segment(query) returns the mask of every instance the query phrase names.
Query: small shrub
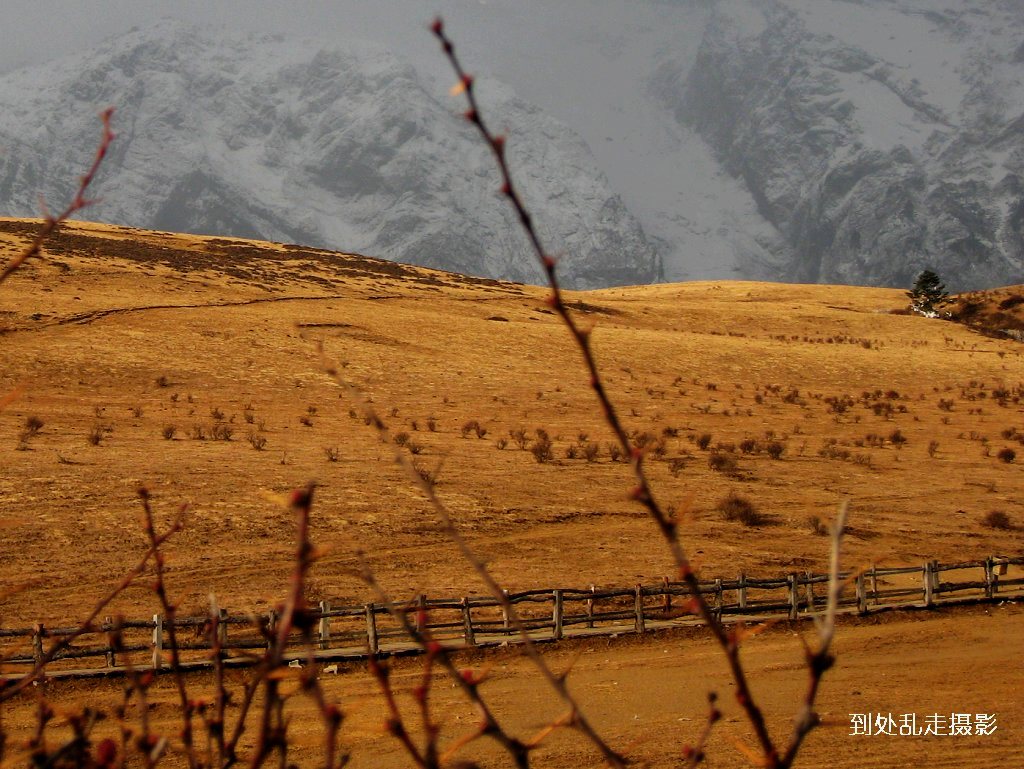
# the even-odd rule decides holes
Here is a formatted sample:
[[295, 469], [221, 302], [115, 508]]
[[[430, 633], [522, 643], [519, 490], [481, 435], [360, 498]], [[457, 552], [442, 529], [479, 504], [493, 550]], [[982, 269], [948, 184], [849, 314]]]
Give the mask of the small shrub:
[[619, 462], [622, 458], [622, 450], [620, 444], [613, 442], [608, 442], [607, 447], [610, 459], [613, 462]]
[[87, 439], [88, 443], [93, 446], [99, 446], [103, 438], [103, 431], [102, 426], [96, 425], [88, 432]]
[[435, 418], [431, 416], [426, 421], [427, 428], [431, 432], [436, 432], [437, 428], [437, 424]]
[[503, 437], [496, 440], [496, 446], [499, 450], [503, 450], [507, 447], [508, 442], [506, 438]]
[[902, 447], [902, 445], [906, 443], [907, 439], [906, 438], [899, 429], [894, 429], [887, 438], [892, 444], [898, 448]]
[[143, 408], [140, 406], [133, 406], [130, 410], [134, 418], [138, 419], [142, 417], [143, 413]]
[[408, 442], [410, 438], [409, 432], [401, 431], [394, 435], [392, 439], [394, 443], [398, 446], [405, 446]]
[[565, 451], [565, 455], [567, 459], [573, 459], [577, 458], [579, 451], [579, 447], [575, 444], [570, 444]]
[[543, 430], [538, 430], [538, 436], [529, 449], [538, 463], [544, 463], [553, 460], [553, 446], [550, 439]]
[[340, 450], [336, 447], [325, 447], [325, 453], [326, 457], [329, 462], [338, 462], [340, 457]]
[[262, 451], [266, 449], [267, 440], [265, 436], [257, 432], [253, 431], [248, 434], [247, 439], [252, 448], [258, 451]]
[[813, 534], [820, 536], [826, 536], [829, 532], [829, 528], [821, 519], [818, 515], [811, 515], [807, 520]]
[[1008, 464], [1013, 463], [1016, 457], [1016, 452], [1011, 448], [1007, 447], [999, 450], [996, 456], [1001, 461]]
[[174, 438], [177, 432], [177, 427], [174, 425], [165, 425], [161, 431], [162, 437], [166, 440], [170, 440]]
[[765, 449], [766, 452], [771, 459], [776, 460], [780, 459], [785, 450], [785, 444], [780, 441], [775, 441], [773, 440], [766, 444]]
[[939, 447], [939, 444], [937, 440], [931, 440], [928, 445], [927, 451], [929, 457], [934, 458], [935, 455]]
[[739, 443], [739, 447], [742, 453], [747, 454], [755, 454], [760, 449], [757, 440], [750, 438], [746, 438]]
[[739, 521], [747, 526], [758, 526], [764, 523], [765, 519], [750, 500], [734, 492], [730, 492], [727, 496], [721, 499], [716, 506], [727, 521]]
[[697, 437], [696, 442], [697, 447], [702, 450], [706, 450], [710, 444], [712, 439], [712, 435], [708, 433], [704, 433]]
[[594, 462], [598, 456], [600, 448], [598, 443], [589, 442], [583, 445], [583, 455], [587, 462]]
[[212, 426], [210, 433], [211, 438], [214, 440], [230, 441], [234, 433], [234, 428], [225, 423], [217, 423]]
[[44, 421], [36, 415], [32, 415], [27, 417], [24, 424], [24, 433], [29, 436], [34, 436], [41, 430], [44, 425]]
[[203, 441], [207, 439], [205, 428], [202, 424], [194, 424], [190, 432], [190, 437], [194, 440], [198, 440]]
[[304, 415], [298, 420], [301, 424], [307, 427], [313, 427], [313, 421], [310, 416]]
[[1009, 515], [1002, 511], [990, 511], [982, 518], [982, 524], [989, 528], [1004, 530], [1008, 530], [1012, 528], [1012, 523]]
[[210, 416], [216, 421], [220, 421], [224, 419], [225, 413], [218, 407], [213, 407], [210, 411]]
[[159, 375], [155, 380], [155, 382], [158, 387], [165, 388], [170, 386], [170, 381], [166, 375]]
[[309, 405], [307, 408], [307, 414], [310, 416], [316, 416], [318, 412], [318, 408], [314, 405]]
[[708, 459], [708, 465], [713, 471], [725, 473], [735, 473], [737, 469], [737, 464], [736, 459], [732, 454], [713, 452]]
[[428, 487], [432, 489], [436, 486], [438, 481], [436, 472], [433, 472], [428, 469], [418, 465], [419, 464], [413, 464], [414, 468], [421, 479]]
[[510, 430], [509, 434], [520, 450], [526, 450], [529, 440], [524, 429], [520, 428], [515, 430]]
[[409, 450], [411, 454], [416, 455], [422, 453], [424, 447], [420, 444], [413, 441], [409, 441], [405, 443], [405, 447]]
[[465, 423], [464, 423], [461, 429], [461, 437], [465, 439], [468, 437], [469, 433], [479, 429], [480, 426], [478, 420], [471, 420]]

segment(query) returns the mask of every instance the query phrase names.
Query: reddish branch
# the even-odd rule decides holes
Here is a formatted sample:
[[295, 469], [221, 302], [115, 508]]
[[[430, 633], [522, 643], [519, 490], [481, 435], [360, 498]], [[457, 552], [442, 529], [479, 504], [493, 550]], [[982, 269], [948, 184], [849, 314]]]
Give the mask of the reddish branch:
[[181, 669], [176, 630], [176, 607], [169, 599], [164, 578], [165, 564], [163, 552], [158, 548], [158, 536], [155, 529], [154, 518], [150, 504], [148, 490], [143, 487], [137, 491], [145, 514], [144, 527], [154, 553], [156, 572], [156, 577], [153, 588], [164, 611], [169, 642], [171, 667], [179, 697], [182, 719], [182, 738], [190, 769], [196, 769], [198, 763], [193, 744], [193, 729], [192, 720], [194, 706], [188, 695], [183, 673]]
[[506, 733], [479, 691], [482, 680], [457, 668], [448, 650], [432, 636], [425, 622], [410, 623], [406, 612], [398, 609], [379, 583], [360, 551], [361, 577], [374, 591], [396, 621], [401, 625], [403, 632], [426, 652], [428, 661], [423, 680], [414, 695], [419, 705], [427, 737], [427, 747], [421, 752], [412, 742], [393, 697], [385, 668], [371, 654], [369, 667], [383, 690], [389, 710], [389, 732], [398, 739], [414, 761], [423, 769], [433, 769], [442, 763], [437, 754], [437, 742], [438, 732], [430, 717], [428, 699], [431, 680], [431, 662], [436, 659], [477, 709], [481, 717], [481, 722], [475, 731], [459, 741], [458, 748], [481, 736], [491, 737], [511, 756], [516, 766], [525, 769], [529, 766], [529, 751], [534, 747]]
[[150, 547], [137, 564], [130, 571], [126, 573], [115, 587], [98, 601], [86, 619], [71, 633], [52, 646], [35, 665], [31, 671], [19, 679], [15, 680], [0, 678], [0, 702], [7, 701], [44, 676], [46, 666], [83, 634], [95, 631], [95, 621], [102, 611], [125, 590], [145, 571], [151, 558], [158, 553], [160, 548], [170, 537], [181, 529], [181, 520], [176, 518], [168, 531], [151, 539]]
[[[754, 700], [740, 657], [736, 634], [728, 631], [703, 596], [696, 573], [679, 538], [677, 522], [663, 509], [653, 494], [643, 464], [644, 452], [631, 444], [626, 430], [606, 390], [592, 349], [590, 331], [579, 326], [564, 300], [556, 270], [556, 259], [545, 251], [533, 222], [512, 179], [506, 155], [506, 137], [493, 132], [483, 118], [474, 88], [476, 80], [462, 68], [453, 43], [445, 32], [442, 20], [438, 18], [431, 27], [454, 70], [469, 107], [463, 115], [477, 130], [494, 155], [502, 180], [500, 190], [511, 204], [543, 270], [551, 291], [548, 303], [561, 319], [579, 348], [589, 376], [589, 383], [597, 398], [606, 421], [612, 430], [624, 454], [628, 456], [636, 483], [629, 496], [645, 507], [669, 547], [680, 577], [691, 593], [694, 610], [706, 623], [723, 651], [736, 686], [736, 697], [752, 726], [767, 769], [783, 769], [790, 766], [802, 739], [817, 720], [811, 716], [802, 716], [802, 722], [811, 726], [798, 726], [788, 747], [781, 756], [769, 732], [762, 712]], [[808, 657], [813, 682], [803, 712], [811, 712], [818, 680], [828, 667], [828, 645], [823, 639], [820, 652]]]
[[88, 188], [102, 163], [115, 136], [111, 129], [110, 123], [114, 108], [108, 108], [99, 114], [103, 125], [103, 132], [91, 166], [79, 180], [79, 184], [73, 199], [65, 210], [55, 216], [50, 213], [43, 202], [43, 226], [30, 245], [8, 263], [0, 273], [0, 283], [2, 283], [26, 261], [39, 255], [43, 243], [49, 238], [59, 225], [75, 213], [95, 202], [85, 196]]
[[[519, 634], [527, 654], [546, 682], [570, 710], [563, 723], [577, 730], [597, 748], [608, 765], [614, 767], [625, 767], [626, 759], [610, 747], [591, 725], [568, 687], [566, 677], [555, 674], [536, 648], [527, 628], [507, 595], [459, 531], [450, 512], [436, 493], [433, 485], [424, 478], [402, 450], [396, 449], [395, 460], [405, 471], [411, 482], [418, 487], [440, 518], [442, 529], [456, 545], [462, 555], [482, 580], [491, 594], [504, 610]], [[372, 403], [353, 385], [343, 379], [337, 369], [327, 363], [322, 342], [319, 346], [323, 371], [354, 397], [360, 400], [365, 421], [375, 429], [384, 443], [391, 443], [389, 429], [373, 408]], [[408, 636], [425, 648], [422, 634], [412, 628], [403, 614], [399, 620]], [[364, 569], [364, 580], [381, 592], [368, 569]]]

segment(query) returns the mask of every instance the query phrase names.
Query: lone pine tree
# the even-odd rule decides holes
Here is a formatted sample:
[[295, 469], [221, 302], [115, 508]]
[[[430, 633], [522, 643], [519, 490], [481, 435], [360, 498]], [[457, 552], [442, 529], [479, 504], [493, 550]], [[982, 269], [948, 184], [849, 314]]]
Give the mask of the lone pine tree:
[[931, 317], [937, 317], [939, 308], [950, 301], [948, 292], [937, 274], [930, 270], [924, 270], [918, 277], [912, 289], [906, 293], [911, 301], [911, 308], [914, 312]]

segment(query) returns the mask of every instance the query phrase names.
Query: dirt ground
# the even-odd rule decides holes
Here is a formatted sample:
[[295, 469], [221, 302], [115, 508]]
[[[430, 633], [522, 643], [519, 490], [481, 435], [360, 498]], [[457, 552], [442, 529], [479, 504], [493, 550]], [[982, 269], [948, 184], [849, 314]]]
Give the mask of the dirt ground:
[[[397, 597], [478, 594], [484, 590], [438, 528], [436, 515], [393, 462], [400, 449], [437, 480], [437, 490], [473, 546], [508, 589], [629, 585], [670, 574], [669, 558], [653, 527], [626, 496], [632, 485], [628, 465], [614, 460], [576, 351], [538, 289], [306, 249], [78, 224], [49, 243], [46, 259], [25, 268], [3, 286], [0, 308], [0, 392], [18, 395], [0, 414], [0, 493], [3, 499], [0, 619], [6, 627], [67, 624], [82, 616], [145, 549], [136, 488], [149, 487], [161, 523], [187, 506], [186, 528], [168, 545], [169, 585], [184, 614], [203, 612], [211, 592], [232, 611], [262, 611], [283, 598], [291, 568], [293, 521], [273, 498], [312, 479], [318, 483], [312, 537], [324, 550], [307, 594], [341, 604], [369, 601], [370, 592], [355, 575], [356, 550], [365, 550], [385, 587]], [[571, 295], [626, 425], [646, 447], [654, 492], [680, 519], [685, 541], [704, 579], [825, 569], [828, 545], [811, 519], [828, 519], [843, 499], [853, 500], [845, 563], [899, 565], [1021, 554], [1024, 366], [1020, 343], [984, 336], [958, 324], [891, 313], [907, 304], [903, 292], [883, 289], [717, 282], [612, 289]], [[1010, 708], [1019, 689], [1020, 618], [977, 615], [908, 624], [894, 636], [862, 637], [860, 679], [837, 679], [831, 692], [878, 709]], [[621, 698], [637, 712], [628, 738], [620, 710], [604, 721], [638, 752], [652, 739], [663, 757], [683, 724], [695, 730], [704, 708], [692, 650], [665, 667], [654, 643], [621, 652], [622, 680], [676, 681], [686, 722], [643, 719], [668, 696]], [[1009, 723], [992, 741], [947, 740], [933, 756], [929, 740], [874, 739], [857, 742], [882, 767], [893, 749], [953, 766], [987, 765], [949, 758], [966, 748], [1007, 750]], [[854, 765], [857, 747], [838, 728], [822, 730], [808, 748], [808, 765]], [[362, 404], [323, 372], [328, 364], [368, 396], [394, 439], [386, 444], [363, 422]], [[750, 499], [765, 519], [755, 527], [724, 519], [718, 504], [731, 491]], [[144, 578], [108, 610], [146, 617], [158, 608]], [[766, 698], [803, 683], [780, 649], [770, 680]], [[0, 222], [0, 257], [13, 253], [31, 232], [30, 224]], [[621, 701], [615, 689], [594, 680], [593, 703]], [[552, 438], [551, 460], [534, 457], [538, 428]], [[948, 651], [934, 652], [915, 634], [929, 626]], [[715, 744], [715, 766], [730, 766], [735, 752]], [[1005, 529], [984, 525], [992, 512], [1009, 516]], [[828, 700], [845, 722], [848, 700]], [[587, 761], [582, 748], [565, 747], [565, 755]], [[592, 669], [581, 656], [580, 687]], [[963, 699], [983, 690], [984, 706]]]
[[[808, 737], [796, 767], [844, 769], [920, 766], [971, 769], [1019, 765], [1024, 756], [1024, 671], [1021, 666], [1023, 606], [1008, 603], [998, 606], [895, 613], [843, 621], [836, 637], [837, 664], [824, 681], [817, 709], [824, 723]], [[574, 641], [547, 648], [544, 655], [555, 671], [570, 670], [571, 688], [587, 717], [611, 746], [642, 766], [681, 766], [681, 746], [696, 740], [707, 715], [707, 691], [717, 691], [723, 716], [707, 744], [708, 766], [720, 769], [752, 766], [738, 745], [754, 747], [752, 731], [730, 693], [733, 688], [719, 650], [704, 632], [660, 632], [641, 641], [631, 636]], [[462, 655], [458, 664], [488, 675], [481, 691], [507, 731], [525, 741], [564, 713], [528, 661], [514, 650]], [[412, 765], [400, 744], [384, 730], [385, 713], [377, 684], [360, 664], [338, 673], [320, 675], [327, 694], [345, 713], [340, 746], [351, 755], [351, 767], [395, 767]], [[801, 647], [792, 628], [779, 626], [747, 640], [743, 651], [754, 693], [777, 740], [784, 742], [806, 683]], [[851, 736], [851, 714], [915, 714], [919, 726], [935, 713], [949, 719], [953, 713], [996, 715], [993, 735], [949, 736]], [[442, 751], [471, 731], [478, 717], [448, 679], [436, 678], [431, 696], [434, 718], [442, 727]], [[532, 756], [535, 767], [601, 766], [596, 750], [575, 733], [562, 730], [546, 738]], [[118, 700], [121, 694], [119, 681], [51, 683], [51, 700], [64, 715]], [[294, 737], [291, 757], [301, 765], [313, 764], [322, 753], [319, 715], [308, 699], [296, 696], [288, 705]], [[391, 679], [409, 728], [422, 740], [417, 712], [410, 693], [422, 678], [423, 658], [408, 658], [394, 663]], [[180, 729], [172, 680], [164, 675], [150, 690], [150, 715], [156, 732], [173, 735]], [[28, 697], [7, 708], [4, 717], [15, 752], [26, 736], [34, 707]], [[482, 766], [512, 765], [493, 743], [482, 738], [460, 749], [453, 758], [478, 762]], [[212, 697], [211, 675], [189, 675], [190, 695]], [[113, 722], [101, 722], [96, 738], [115, 733]], [[239, 685], [241, 672], [231, 677]]]

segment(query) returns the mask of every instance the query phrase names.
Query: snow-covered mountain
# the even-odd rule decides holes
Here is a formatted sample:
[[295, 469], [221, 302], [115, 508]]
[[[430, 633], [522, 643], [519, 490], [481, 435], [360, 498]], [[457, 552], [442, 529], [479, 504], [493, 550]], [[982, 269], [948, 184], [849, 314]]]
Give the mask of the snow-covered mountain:
[[723, 0], [713, 5], [695, 61], [663, 61], [653, 86], [667, 107], [708, 142], [727, 171], [743, 182], [756, 201], [759, 214], [774, 227], [784, 243], [766, 269], [790, 280], [906, 286], [925, 266], [937, 270], [958, 290], [1024, 281], [1024, 3], [1014, 0]]
[[462, 103], [446, 95], [453, 76], [425, 27], [435, 9], [444, 14], [469, 69], [486, 76], [480, 90], [497, 125], [509, 130], [514, 163], [552, 250], [563, 254], [564, 270], [578, 287], [642, 281], [742, 277], [907, 286], [922, 268], [937, 269], [952, 290], [1024, 282], [1024, 2], [1016, 0], [465, 0], [336, 1], [316, 22], [332, 43], [203, 31], [168, 23], [120, 37], [72, 58], [0, 76], [0, 213], [28, 215], [36, 211], [36, 193], [59, 194], [87, 161], [97, 129], [91, 114], [109, 102], [117, 105], [121, 135], [93, 216], [125, 224], [265, 236], [529, 281], [540, 277], [507, 208], [493, 193], [496, 183], [490, 158], [456, 114]]
[[[358, 252], [477, 275], [536, 282], [542, 275], [507, 203], [497, 193], [500, 181], [487, 149], [459, 115], [459, 101], [442, 102], [429, 94], [413, 68], [379, 46], [350, 44], [329, 49], [285, 36], [212, 36], [193, 26], [170, 21], [110, 39], [95, 49], [0, 77], [0, 214], [33, 215], [40, 191], [56, 204], [87, 164], [98, 136], [97, 109], [115, 104], [118, 138], [95, 189], [102, 202], [84, 213], [93, 219], [158, 229], [270, 239]], [[563, 124], [519, 98], [506, 86], [489, 79], [483, 86], [485, 102], [497, 125], [510, 129], [509, 157], [548, 249], [561, 257], [560, 273], [569, 287], [652, 282], [660, 276], [660, 261], [640, 226], [599, 170], [585, 143]]]

